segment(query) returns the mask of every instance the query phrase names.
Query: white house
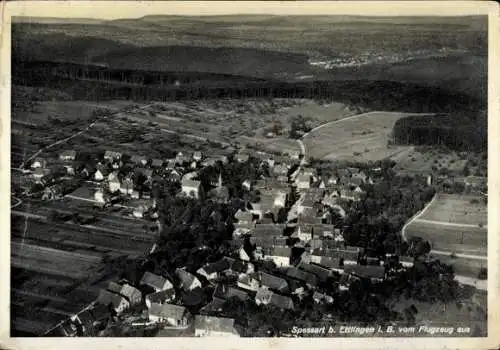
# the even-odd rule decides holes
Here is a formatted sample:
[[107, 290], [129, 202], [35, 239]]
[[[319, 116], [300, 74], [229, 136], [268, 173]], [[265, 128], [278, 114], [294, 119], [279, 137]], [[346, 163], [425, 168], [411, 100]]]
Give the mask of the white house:
[[178, 278], [180, 282], [180, 287], [186, 291], [190, 291], [195, 289], [201, 287], [201, 283], [198, 278], [197, 278], [192, 274], [185, 270], [186, 269], [177, 268], [175, 271], [176, 275]]
[[182, 193], [188, 197], [197, 198], [199, 197], [200, 191], [201, 182], [196, 180], [188, 179], [183, 179], [181, 183], [182, 189]]
[[286, 193], [280, 192], [278, 192], [274, 198], [274, 207], [279, 208], [284, 208], [286, 204], [286, 197], [287, 199]]
[[95, 174], [94, 175], [94, 180], [99, 181], [100, 181], [104, 180], [104, 176], [100, 169], [96, 170]]
[[76, 151], [72, 150], [68, 150], [63, 152], [59, 155], [60, 160], [63, 161], [71, 161], [75, 160], [76, 156]]
[[278, 267], [286, 267], [290, 266], [291, 250], [291, 248], [289, 247], [276, 246], [264, 253], [264, 259], [273, 261]]
[[173, 327], [186, 328], [189, 324], [192, 317], [187, 309], [183, 306], [176, 305], [172, 304], [162, 304], [152, 303], [151, 307], [149, 310], [149, 317], [150, 321], [158, 323], [164, 322]]
[[102, 189], [97, 189], [95, 193], [94, 194], [94, 200], [99, 203], [105, 203], [104, 193]]
[[[132, 194], [134, 191], [134, 183], [132, 179], [128, 178], [125, 178], [120, 185], [120, 192], [124, 194]], [[137, 199], [138, 197], [138, 193], [136, 190], [137, 194]]]
[[230, 318], [218, 317], [212, 316], [196, 315], [194, 320], [195, 336], [198, 337], [202, 337], [206, 336], [213, 337], [239, 337], [238, 333], [234, 327], [235, 320]]
[[121, 184], [118, 178], [114, 178], [108, 182], [109, 190], [112, 194], [113, 193], [120, 190]]
[[102, 289], [98, 297], [97, 302], [103, 305], [107, 306], [111, 305], [116, 313], [119, 314], [121, 313], [130, 307], [130, 303], [122, 296], [113, 292], [106, 290]]
[[157, 292], [165, 290], [173, 289], [174, 287], [172, 283], [166, 278], [150, 272], [145, 272], [143, 276], [140, 281], [140, 285], [146, 285], [151, 287]]
[[248, 191], [252, 190], [251, 189], [251, 182], [249, 180], [245, 180], [242, 184], [242, 187]]

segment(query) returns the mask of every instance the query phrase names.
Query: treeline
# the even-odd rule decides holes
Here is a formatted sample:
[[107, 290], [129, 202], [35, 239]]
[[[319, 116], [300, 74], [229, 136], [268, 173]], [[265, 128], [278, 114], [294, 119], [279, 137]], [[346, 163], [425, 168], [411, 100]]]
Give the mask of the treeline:
[[487, 122], [486, 115], [478, 112], [476, 118], [471, 118], [469, 114], [459, 113], [455, 113], [448, 115], [426, 116], [411, 116], [398, 120], [395, 124], [393, 130], [394, 142], [398, 144], [427, 145], [434, 145], [445, 146], [454, 150], [471, 150], [478, 151], [486, 149], [487, 145]]
[[[196, 72], [178, 72], [172, 73], [123, 70], [113, 70], [103, 67], [51, 62], [14, 62], [12, 71], [14, 84], [33, 86], [41, 86], [63, 90], [77, 99], [104, 100], [109, 99], [158, 100], [186, 99], [266, 97], [283, 98], [309, 98], [336, 101], [369, 109], [410, 112], [422, 112], [445, 113], [459, 111], [470, 112], [479, 110], [485, 105], [486, 97], [453, 92], [437, 88], [390, 81], [370, 81], [366, 80], [290, 82]], [[119, 80], [109, 79], [108, 76], [117, 78]]]

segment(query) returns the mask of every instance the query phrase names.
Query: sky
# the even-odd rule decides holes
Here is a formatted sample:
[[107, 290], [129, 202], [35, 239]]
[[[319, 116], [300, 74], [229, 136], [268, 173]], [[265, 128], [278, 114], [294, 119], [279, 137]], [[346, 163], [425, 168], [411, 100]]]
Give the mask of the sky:
[[428, 16], [452, 16], [485, 14], [492, 5], [487, 2], [445, 1], [405, 1], [399, 2], [391, 1], [386, 3], [379, 1], [356, 2], [294, 1], [174, 1], [119, 1], [20, 1], [6, 3], [7, 13], [17, 16], [78, 18], [106, 19], [107, 20], [123, 18], [138, 18], [148, 15], [208, 15], [253, 14], [296, 15], [328, 14], [335, 15], [406, 16], [411, 15]]

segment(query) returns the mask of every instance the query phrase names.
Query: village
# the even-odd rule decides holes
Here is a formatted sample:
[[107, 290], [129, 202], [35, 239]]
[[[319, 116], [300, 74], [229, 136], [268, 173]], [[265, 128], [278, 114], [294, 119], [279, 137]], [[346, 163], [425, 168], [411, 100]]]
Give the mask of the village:
[[[46, 335], [83, 336], [98, 332], [105, 335], [111, 324], [120, 324], [122, 328], [159, 329], [157, 336], [239, 336], [235, 320], [221, 315], [222, 307], [227, 300], [234, 298], [244, 301], [253, 300], [256, 305], [271, 305], [282, 310], [298, 309], [301, 300], [309, 296], [318, 304], [332, 303], [336, 293], [348, 292], [351, 282], [362, 279], [376, 284], [392, 278], [405, 269], [413, 265], [414, 258], [389, 254], [384, 258], [368, 256], [363, 248], [346, 245], [343, 235], [343, 228], [336, 218], [346, 217], [347, 204], [363, 200], [365, 184], [375, 184], [381, 175], [381, 168], [375, 167], [366, 172], [356, 167], [339, 168], [333, 176], [319, 176], [314, 168], [308, 167], [303, 155], [276, 156], [239, 148], [227, 157], [205, 157], [200, 151], [189, 154], [179, 152], [175, 158], [166, 160], [154, 159], [139, 155], [127, 155], [114, 151], [106, 151], [94, 166], [76, 166], [77, 152], [70, 150], [61, 152], [58, 160], [52, 161], [52, 169], [62, 167], [67, 171], [61, 178], [80, 177], [82, 186], [65, 197], [91, 203], [98, 208], [110, 206], [126, 207], [123, 215], [155, 222], [161, 230], [157, 201], [162, 199], [152, 196], [154, 184], [162, 181], [179, 184], [177, 196], [198, 201], [206, 200], [228, 203], [229, 193], [220, 173], [210, 181], [210, 189], [206, 192], [198, 175], [203, 169], [217, 164], [223, 167], [231, 162], [244, 164], [252, 158], [270, 170], [270, 177], [244, 180], [241, 184], [242, 190], [258, 192], [258, 201], [249, 201], [234, 214], [233, 252], [217, 261], [204, 264], [194, 270], [178, 267], [173, 275], [159, 275], [149, 271], [145, 272], [138, 285], [126, 280], [110, 281], [106, 288], [101, 289], [98, 298], [79, 312], [50, 330]], [[56, 178], [47, 160], [39, 157], [30, 164], [32, 178], [42, 189], [42, 200], [56, 201], [62, 197]], [[197, 315], [190, 312], [196, 304]], [[202, 297], [208, 290], [211, 295], [207, 298]], [[150, 253], [154, 252], [157, 246], [153, 244]]]

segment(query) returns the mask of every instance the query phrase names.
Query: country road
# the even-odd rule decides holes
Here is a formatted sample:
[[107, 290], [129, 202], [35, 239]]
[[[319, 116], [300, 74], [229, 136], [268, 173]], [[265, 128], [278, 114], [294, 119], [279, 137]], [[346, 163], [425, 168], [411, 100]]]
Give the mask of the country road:
[[403, 241], [407, 242], [406, 231], [407, 227], [416, 220], [423, 215], [426, 211], [434, 202], [437, 198], [437, 193], [436, 193], [431, 200], [423, 209], [418, 212], [411, 218], [407, 222], [403, 227], [401, 231], [401, 236], [402, 234]]

